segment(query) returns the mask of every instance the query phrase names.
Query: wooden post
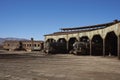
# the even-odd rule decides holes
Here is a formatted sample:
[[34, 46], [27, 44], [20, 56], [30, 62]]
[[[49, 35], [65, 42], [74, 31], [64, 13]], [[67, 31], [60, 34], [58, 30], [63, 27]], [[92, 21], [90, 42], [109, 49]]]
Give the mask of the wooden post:
[[105, 58], [105, 39], [103, 39], [103, 55]]

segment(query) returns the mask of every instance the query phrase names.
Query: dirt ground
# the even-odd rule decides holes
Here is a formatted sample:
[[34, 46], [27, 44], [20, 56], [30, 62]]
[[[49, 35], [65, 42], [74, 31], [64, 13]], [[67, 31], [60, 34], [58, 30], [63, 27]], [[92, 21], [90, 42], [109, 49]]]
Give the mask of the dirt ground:
[[[118, 58], [111, 57], [93, 56], [77, 56], [70, 54], [63, 54], [49, 55], [45, 55], [40, 52], [27, 53], [21, 52], [23, 54], [19, 54], [19, 52], [12, 52], [10, 53], [4, 54], [6, 52], [1, 52], [0, 57], [0, 80], [120, 80], [120, 60], [116, 59]], [[11, 54], [12, 53], [14, 53], [14, 54]]]

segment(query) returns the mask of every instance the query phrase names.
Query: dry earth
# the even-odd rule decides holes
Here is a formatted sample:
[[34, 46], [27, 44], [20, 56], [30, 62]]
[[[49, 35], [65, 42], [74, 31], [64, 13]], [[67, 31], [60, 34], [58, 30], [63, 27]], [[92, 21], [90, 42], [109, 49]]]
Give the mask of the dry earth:
[[19, 54], [16, 52], [18, 54], [3, 54], [6, 52], [1, 52], [0, 57], [0, 80], [120, 80], [120, 60], [116, 59], [118, 58], [110, 57], [105, 57], [105, 58], [101, 56], [77, 56], [69, 54], [65, 54], [49, 55], [45, 55], [40, 52], [27, 53]]

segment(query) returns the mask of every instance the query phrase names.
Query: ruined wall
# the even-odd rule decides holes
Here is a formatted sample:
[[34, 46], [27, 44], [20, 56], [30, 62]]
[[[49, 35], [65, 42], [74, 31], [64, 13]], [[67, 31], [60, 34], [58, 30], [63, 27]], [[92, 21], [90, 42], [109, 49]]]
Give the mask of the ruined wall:
[[5, 49], [10, 51], [19, 50], [24, 50], [28, 51], [37, 50], [41, 50], [43, 45], [43, 41], [33, 41], [29, 40], [23, 41], [14, 41], [10, 40], [12, 41], [5, 41], [3, 47]]

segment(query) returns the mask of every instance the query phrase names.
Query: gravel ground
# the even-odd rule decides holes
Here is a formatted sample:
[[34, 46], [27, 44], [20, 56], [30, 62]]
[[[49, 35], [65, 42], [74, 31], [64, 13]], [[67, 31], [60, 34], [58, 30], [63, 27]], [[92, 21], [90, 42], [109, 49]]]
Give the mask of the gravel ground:
[[105, 57], [105, 58], [101, 56], [77, 56], [69, 54], [63, 54], [49, 55], [45, 55], [40, 52], [27, 53], [17, 54], [16, 55], [14, 51], [14, 54], [4, 54], [4, 52], [3, 51], [0, 55], [0, 80], [120, 80], [120, 60], [116, 59], [118, 58], [110, 57]]

